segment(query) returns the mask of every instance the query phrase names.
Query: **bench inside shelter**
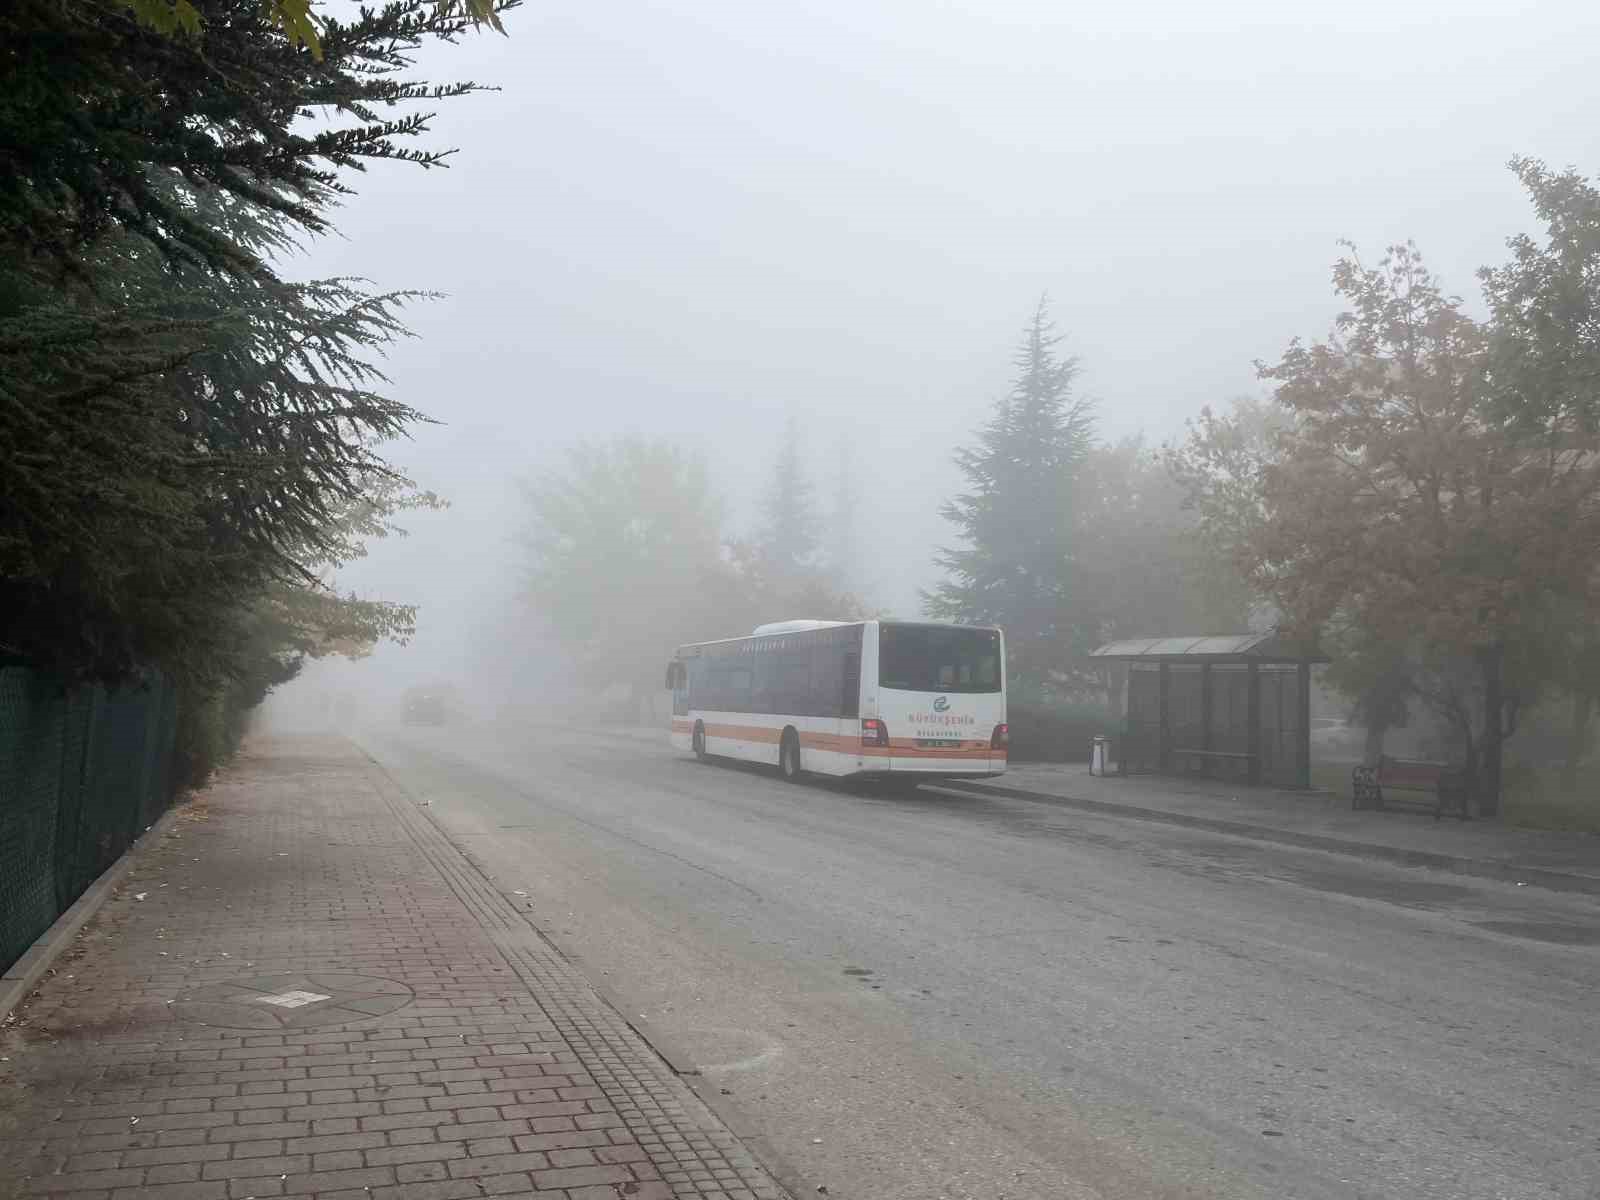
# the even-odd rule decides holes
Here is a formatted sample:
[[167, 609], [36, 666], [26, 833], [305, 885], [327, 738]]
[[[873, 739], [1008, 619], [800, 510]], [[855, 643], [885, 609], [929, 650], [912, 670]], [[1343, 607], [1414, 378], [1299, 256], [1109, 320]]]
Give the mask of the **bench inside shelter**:
[[1171, 751], [1172, 760], [1177, 770], [1183, 773], [1220, 778], [1236, 777], [1246, 781], [1256, 774], [1255, 765], [1260, 756], [1246, 752], [1177, 747]]

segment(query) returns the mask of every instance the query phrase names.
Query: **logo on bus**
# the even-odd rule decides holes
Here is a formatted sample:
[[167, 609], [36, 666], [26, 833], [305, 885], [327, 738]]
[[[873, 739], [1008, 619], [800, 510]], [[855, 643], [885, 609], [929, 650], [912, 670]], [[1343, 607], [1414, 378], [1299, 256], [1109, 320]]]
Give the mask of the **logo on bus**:
[[932, 736], [961, 737], [959, 732], [935, 733], [927, 727], [961, 727], [972, 726], [976, 724], [975, 718], [969, 714], [959, 714], [950, 712], [950, 703], [947, 696], [939, 696], [930, 705], [932, 711], [910, 713], [910, 724], [918, 727], [917, 732], [918, 736]]

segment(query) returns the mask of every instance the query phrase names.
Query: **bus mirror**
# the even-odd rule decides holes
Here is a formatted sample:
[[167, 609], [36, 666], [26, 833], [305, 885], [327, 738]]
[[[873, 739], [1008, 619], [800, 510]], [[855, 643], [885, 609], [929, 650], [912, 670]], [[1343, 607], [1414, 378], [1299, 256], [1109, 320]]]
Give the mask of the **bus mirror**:
[[669, 663], [666, 669], [666, 675], [665, 688], [668, 690], [674, 690], [676, 685], [677, 667], [677, 663]]

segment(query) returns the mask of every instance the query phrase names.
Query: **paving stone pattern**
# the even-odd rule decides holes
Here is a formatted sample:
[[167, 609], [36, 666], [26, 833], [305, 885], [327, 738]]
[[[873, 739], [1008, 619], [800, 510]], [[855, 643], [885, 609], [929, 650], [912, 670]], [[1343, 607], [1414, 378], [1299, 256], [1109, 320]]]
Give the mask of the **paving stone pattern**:
[[[121, 890], [0, 1041], [0, 1195], [89, 1200], [220, 1200], [312, 1195], [327, 1200], [458, 1200], [483, 1196], [563, 1197], [567, 1200], [780, 1200], [786, 1195], [726, 1128], [390, 779], [349, 745], [328, 738], [261, 741], [140, 857]], [[296, 992], [330, 997], [279, 1010], [253, 998]]]

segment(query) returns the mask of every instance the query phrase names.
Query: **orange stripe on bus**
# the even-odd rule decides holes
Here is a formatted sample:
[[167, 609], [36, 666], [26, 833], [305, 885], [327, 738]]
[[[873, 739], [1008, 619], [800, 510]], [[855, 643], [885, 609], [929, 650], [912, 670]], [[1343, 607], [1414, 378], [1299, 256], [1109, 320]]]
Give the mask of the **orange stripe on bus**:
[[704, 727], [706, 736], [751, 741], [775, 745], [781, 741], [782, 729], [757, 726], [726, 725], [707, 723]]
[[[959, 741], [954, 739], [934, 745], [924, 744], [915, 738], [891, 738], [889, 746], [862, 744], [859, 734], [838, 734], [800, 731], [801, 747], [858, 756], [879, 758], [890, 757], [959, 759], [980, 759], [1007, 758], [1007, 750], [992, 747], [980, 740]], [[782, 730], [774, 727], [710, 723], [704, 723], [706, 737], [748, 741], [776, 746], [781, 740]], [[674, 732], [692, 732], [693, 721], [675, 719], [672, 724]]]

